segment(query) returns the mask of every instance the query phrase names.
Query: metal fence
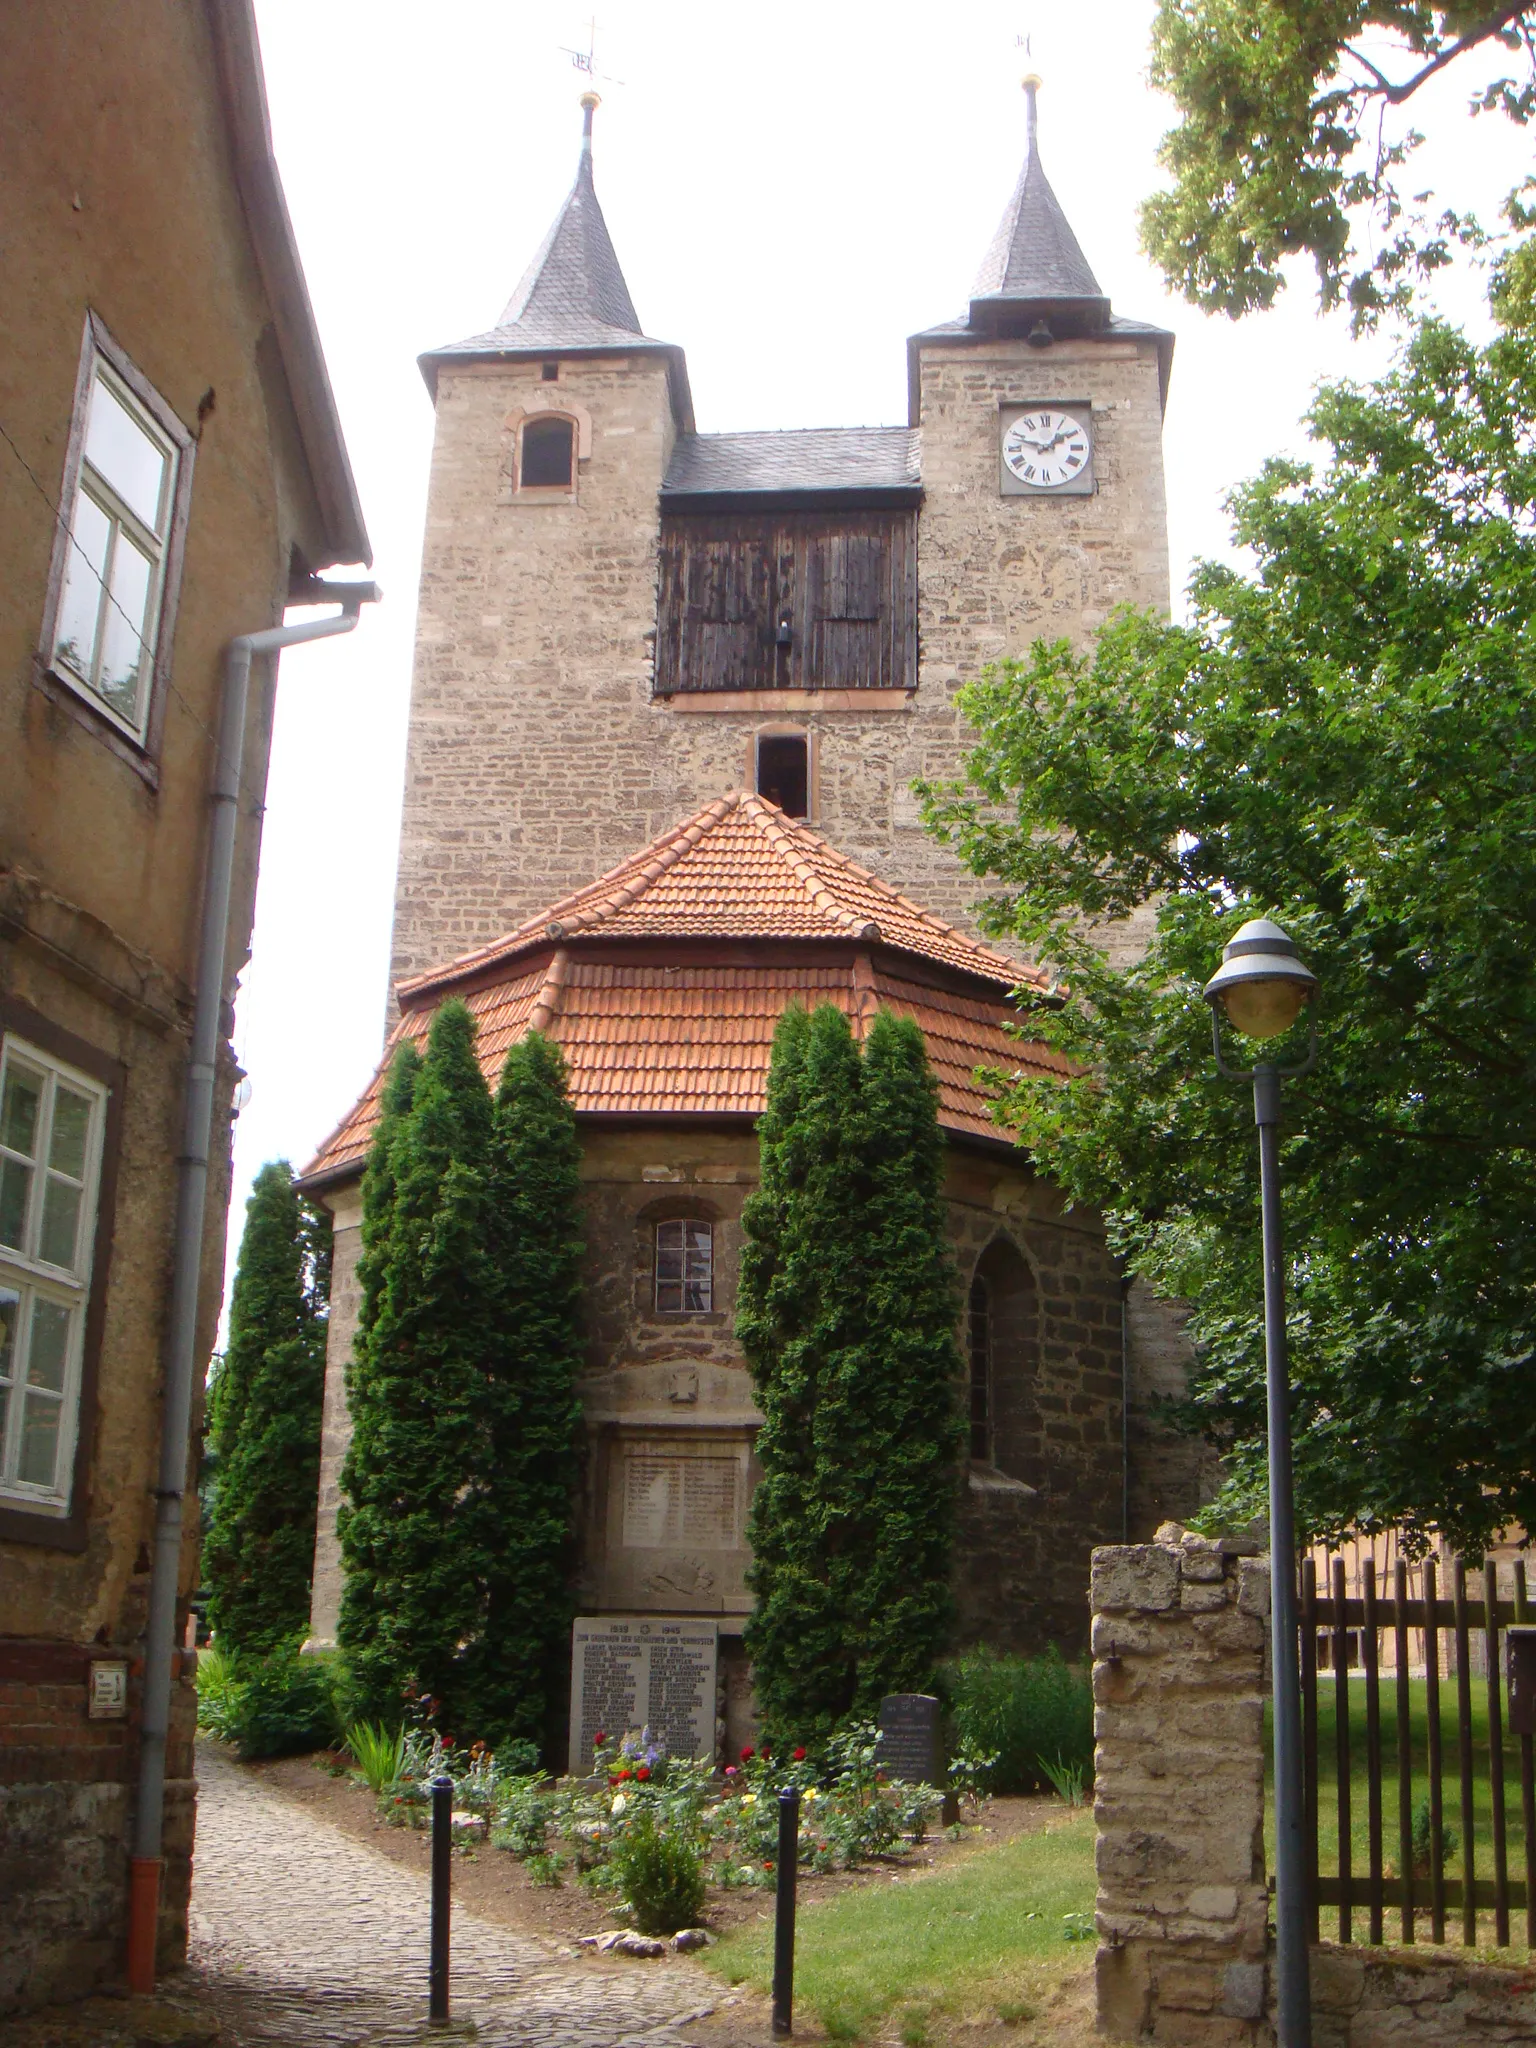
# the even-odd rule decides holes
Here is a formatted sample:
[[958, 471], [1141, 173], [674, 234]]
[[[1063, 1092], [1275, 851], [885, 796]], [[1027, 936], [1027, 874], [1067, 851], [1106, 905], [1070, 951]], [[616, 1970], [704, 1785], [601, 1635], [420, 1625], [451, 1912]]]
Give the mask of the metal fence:
[[[1447, 1941], [1448, 1916], [1459, 1917], [1461, 1943], [1476, 1946], [1482, 1912], [1485, 1938], [1509, 1946], [1513, 1915], [1523, 1915], [1525, 1942], [1536, 1949], [1536, 1784], [1532, 1733], [1511, 1730], [1507, 1632], [1513, 1627], [1522, 1674], [1536, 1649], [1523, 1560], [1506, 1569], [1513, 1598], [1500, 1598], [1499, 1569], [1491, 1557], [1472, 1581], [1461, 1559], [1443, 1566], [1450, 1597], [1435, 1558], [1412, 1567], [1399, 1557], [1379, 1585], [1375, 1558], [1367, 1554], [1350, 1575], [1344, 1557], [1332, 1557], [1321, 1593], [1316, 1557], [1302, 1563], [1300, 1613], [1304, 1775], [1312, 1937], [1318, 1939], [1325, 1907], [1339, 1942], [1355, 1940], [1358, 1915], [1367, 1941]], [[1528, 1717], [1527, 1678], [1515, 1693], [1515, 1720]]]

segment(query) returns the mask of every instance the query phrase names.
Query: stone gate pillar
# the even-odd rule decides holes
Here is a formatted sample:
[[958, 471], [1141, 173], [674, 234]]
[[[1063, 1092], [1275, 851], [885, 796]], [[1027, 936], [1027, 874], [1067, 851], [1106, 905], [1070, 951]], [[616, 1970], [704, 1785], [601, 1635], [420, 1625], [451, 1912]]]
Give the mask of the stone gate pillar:
[[1273, 2038], [1265, 2016], [1268, 1905], [1263, 1846], [1264, 1782], [1263, 1709], [1267, 1688], [1269, 1570], [1248, 1542], [1210, 1541], [1164, 1523], [1154, 1544], [1098, 1548], [1092, 1566], [1097, 1848], [1097, 2002], [1099, 2030], [1120, 2040], [1164, 2041], [1188, 2048], [1252, 2048]]

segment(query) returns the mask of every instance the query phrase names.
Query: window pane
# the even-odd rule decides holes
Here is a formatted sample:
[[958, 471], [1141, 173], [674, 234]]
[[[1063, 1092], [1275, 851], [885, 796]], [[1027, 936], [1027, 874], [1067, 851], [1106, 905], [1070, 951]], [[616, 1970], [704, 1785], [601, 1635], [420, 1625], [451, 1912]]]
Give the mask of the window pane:
[[141, 679], [147, 658], [147, 617], [154, 573], [153, 563], [119, 530], [113, 557], [111, 595], [103, 626], [103, 648], [99, 686], [102, 695], [127, 721], [138, 724]]
[[62, 1402], [52, 1395], [28, 1393], [24, 1399], [21, 1448], [17, 1476], [22, 1483], [51, 1488], [55, 1485], [59, 1433], [62, 1416]]
[[14, 1377], [16, 1335], [20, 1301], [19, 1291], [12, 1287], [0, 1284], [0, 1378], [8, 1380]]
[[703, 1222], [689, 1221], [684, 1226], [687, 1244], [691, 1250], [703, 1249], [707, 1256], [711, 1242], [711, 1225]]
[[656, 1291], [656, 1307], [658, 1312], [680, 1312], [683, 1306], [681, 1283], [675, 1280], [666, 1282], [658, 1280]]
[[55, 641], [54, 658], [64, 660], [87, 681], [92, 675], [112, 524], [100, 507], [82, 490], [77, 493], [72, 523], [72, 540], [67, 552], [65, 581]]
[[87, 1148], [92, 1104], [90, 1099], [60, 1083], [56, 1088], [50, 1146], [49, 1163], [56, 1170], [82, 1180], [85, 1176]]
[[37, 1127], [43, 1086], [43, 1076], [13, 1061], [7, 1067], [3, 1099], [0, 1103], [0, 1143], [11, 1150], [31, 1157], [35, 1156]]
[[27, 1207], [32, 1174], [29, 1168], [10, 1158], [0, 1158], [0, 1243], [18, 1251], [23, 1249]]
[[85, 451], [88, 460], [147, 527], [159, 531], [166, 463], [163, 451], [98, 375], [93, 388]]
[[38, 1258], [53, 1265], [71, 1269], [75, 1266], [82, 1190], [68, 1182], [49, 1175], [44, 1191], [42, 1220], [38, 1246]]
[[39, 1388], [61, 1394], [64, 1389], [72, 1311], [57, 1302], [34, 1297], [27, 1365], [27, 1384], [30, 1389]]
[[573, 428], [568, 420], [552, 418], [527, 422], [523, 430], [520, 481], [523, 486], [569, 486], [572, 472]]

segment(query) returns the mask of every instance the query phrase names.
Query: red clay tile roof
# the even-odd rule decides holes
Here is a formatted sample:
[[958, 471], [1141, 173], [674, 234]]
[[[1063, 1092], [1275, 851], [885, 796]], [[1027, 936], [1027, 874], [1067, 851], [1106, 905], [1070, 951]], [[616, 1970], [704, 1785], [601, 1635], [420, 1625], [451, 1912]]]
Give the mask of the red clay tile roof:
[[[1046, 1047], [1008, 1034], [1008, 990], [1044, 979], [929, 915], [756, 796], [735, 796], [716, 803], [603, 878], [496, 944], [400, 987], [403, 1014], [370, 1087], [304, 1172], [312, 1185], [345, 1178], [362, 1168], [375, 1126], [383, 1074], [402, 1039], [424, 1040], [440, 1000], [461, 992], [478, 1024], [480, 1061], [493, 1087], [509, 1046], [535, 1024], [561, 1044], [570, 1065], [573, 1103], [579, 1115], [754, 1116], [761, 1114], [773, 1029], [787, 1004], [835, 1002], [863, 1029], [880, 1006], [914, 1017], [923, 1029], [940, 1090], [941, 1122], [956, 1134], [999, 1136], [973, 1072], [978, 1066], [1065, 1073], [1066, 1063]], [[762, 961], [741, 964], [741, 941], [763, 941]], [[710, 959], [711, 941], [731, 941], [729, 959]]]

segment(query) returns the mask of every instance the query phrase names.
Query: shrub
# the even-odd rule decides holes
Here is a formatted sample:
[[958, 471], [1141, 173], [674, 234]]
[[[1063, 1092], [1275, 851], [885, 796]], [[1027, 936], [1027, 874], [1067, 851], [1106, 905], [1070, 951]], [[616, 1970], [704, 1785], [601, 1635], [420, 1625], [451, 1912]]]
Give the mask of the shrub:
[[610, 1858], [620, 1890], [640, 1932], [666, 1935], [697, 1922], [705, 1902], [706, 1878], [700, 1849], [680, 1828], [660, 1824], [649, 1810], [642, 1810], [635, 1822], [615, 1843]]
[[346, 1743], [362, 1782], [377, 1796], [394, 1786], [401, 1774], [405, 1748], [404, 1730], [397, 1729], [391, 1732], [382, 1725], [362, 1722], [351, 1725], [346, 1732]]
[[1039, 1658], [1000, 1654], [984, 1647], [964, 1653], [947, 1667], [945, 1678], [958, 1745], [997, 1755], [991, 1782], [994, 1792], [1016, 1794], [1048, 1789], [1051, 1773], [1042, 1765], [1041, 1758], [1066, 1771], [1081, 1770], [1083, 1784], [1091, 1783], [1093, 1747], [1091, 1686], [1086, 1670], [1069, 1664], [1053, 1645]]
[[300, 1656], [291, 1647], [261, 1658], [218, 1652], [199, 1657], [199, 1726], [234, 1745], [242, 1761], [304, 1753], [330, 1746], [338, 1734], [330, 1670], [319, 1660]]

